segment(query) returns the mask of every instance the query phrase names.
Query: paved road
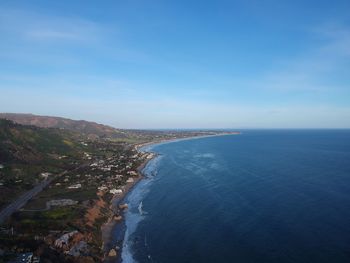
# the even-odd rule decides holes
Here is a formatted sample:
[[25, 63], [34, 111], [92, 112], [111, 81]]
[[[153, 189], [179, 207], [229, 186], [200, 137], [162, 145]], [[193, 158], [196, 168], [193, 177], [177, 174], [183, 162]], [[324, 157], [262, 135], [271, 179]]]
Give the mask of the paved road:
[[51, 183], [54, 179], [67, 173], [67, 171], [64, 171], [58, 175], [54, 176], [43, 181], [30, 190], [26, 192], [10, 204], [0, 212], [0, 224], [1, 224], [13, 213], [21, 208], [31, 199], [40, 192]]

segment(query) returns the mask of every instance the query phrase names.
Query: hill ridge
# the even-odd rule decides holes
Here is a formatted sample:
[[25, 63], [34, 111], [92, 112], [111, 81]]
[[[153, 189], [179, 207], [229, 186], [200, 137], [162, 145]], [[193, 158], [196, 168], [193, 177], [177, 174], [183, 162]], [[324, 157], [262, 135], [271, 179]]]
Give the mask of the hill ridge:
[[31, 125], [43, 128], [54, 128], [65, 129], [75, 131], [89, 135], [96, 135], [100, 137], [123, 137], [123, 132], [119, 129], [106, 125], [95, 122], [83, 120], [75, 120], [67, 118], [62, 117], [50, 116], [37, 115], [29, 113], [0, 113], [0, 118], [10, 120], [16, 123], [24, 125]]

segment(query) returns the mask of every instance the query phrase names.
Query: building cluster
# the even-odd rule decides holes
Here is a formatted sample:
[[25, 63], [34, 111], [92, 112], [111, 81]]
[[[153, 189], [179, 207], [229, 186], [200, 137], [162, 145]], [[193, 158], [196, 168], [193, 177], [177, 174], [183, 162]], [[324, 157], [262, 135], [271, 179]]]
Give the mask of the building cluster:
[[[55, 209], [72, 209], [65, 206], [76, 206], [80, 209], [88, 209], [84, 212], [88, 218], [87, 210], [91, 208], [97, 196], [102, 197], [107, 202], [113, 197], [124, 194], [130, 185], [134, 183], [139, 174], [140, 165], [154, 156], [150, 153], [139, 152], [134, 148], [113, 150], [113, 146], [100, 146], [95, 152], [83, 152], [83, 160], [73, 160], [78, 163], [77, 168], [58, 175], [52, 171], [43, 171], [38, 174], [38, 180], [53, 180], [44, 191], [44, 196], [46, 203], [46, 208], [29, 209], [28, 211], [34, 211], [43, 212]], [[55, 224], [51, 225], [50, 221], [46, 221], [47, 227], [48, 228], [33, 234], [33, 239], [43, 242], [52, 249], [71, 257], [88, 256], [90, 252], [91, 244], [89, 237], [85, 236], [86, 230], [82, 224], [77, 226], [75, 231], [71, 231], [72, 227], [57, 229]], [[22, 262], [33, 262], [33, 253], [29, 255], [16, 254], [21, 258]], [[121, 220], [120, 214], [115, 214], [114, 220]], [[10, 236], [18, 236], [23, 234], [19, 232]], [[124, 209], [128, 206], [124, 204], [119, 209]], [[81, 217], [78, 222], [82, 222]]]
[[63, 186], [70, 190], [83, 190], [87, 188], [95, 187], [97, 192], [108, 193], [114, 195], [120, 195], [125, 191], [125, 187], [127, 184], [134, 183], [135, 179], [134, 178], [138, 176], [138, 166], [145, 160], [152, 158], [153, 154], [151, 153], [140, 153], [135, 150], [131, 154], [121, 153], [110, 156], [106, 158], [96, 157], [92, 154], [88, 154], [91, 159], [91, 163], [77, 174], [66, 174], [61, 182], [56, 183], [56, 186]]

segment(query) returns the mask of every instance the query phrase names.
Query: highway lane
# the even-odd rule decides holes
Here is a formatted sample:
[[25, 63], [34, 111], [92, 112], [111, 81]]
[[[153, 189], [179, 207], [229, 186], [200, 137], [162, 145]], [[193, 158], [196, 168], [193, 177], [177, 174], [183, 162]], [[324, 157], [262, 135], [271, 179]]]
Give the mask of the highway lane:
[[39, 193], [46, 187], [55, 179], [67, 173], [67, 171], [65, 171], [59, 174], [60, 175], [53, 176], [41, 182], [33, 188], [23, 194], [14, 201], [1, 211], [0, 212], [0, 224], [4, 223], [6, 219], [16, 211], [20, 209], [31, 199], [36, 195]]

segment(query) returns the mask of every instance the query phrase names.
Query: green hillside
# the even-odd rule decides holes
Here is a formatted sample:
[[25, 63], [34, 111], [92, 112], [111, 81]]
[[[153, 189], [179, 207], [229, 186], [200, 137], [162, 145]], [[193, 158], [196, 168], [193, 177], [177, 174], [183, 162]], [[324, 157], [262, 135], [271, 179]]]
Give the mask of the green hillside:
[[57, 129], [40, 128], [33, 126], [27, 126], [14, 123], [12, 121], [0, 119], [0, 174], [1, 196], [0, 206], [4, 205], [15, 196], [28, 189], [30, 189], [41, 180], [44, 179], [39, 175], [44, 172], [57, 173], [62, 171], [73, 165], [76, 159], [81, 159], [83, 152], [84, 146], [80, 143], [79, 136], [71, 132]]
[[4, 119], [0, 119], [0, 161], [8, 163], [13, 163], [17, 162], [24, 163], [28, 163], [37, 162], [53, 158], [56, 155], [76, 154], [76, 149], [78, 144], [69, 137], [66, 131], [64, 135], [62, 131], [54, 129], [44, 129], [32, 126], [23, 126]]

